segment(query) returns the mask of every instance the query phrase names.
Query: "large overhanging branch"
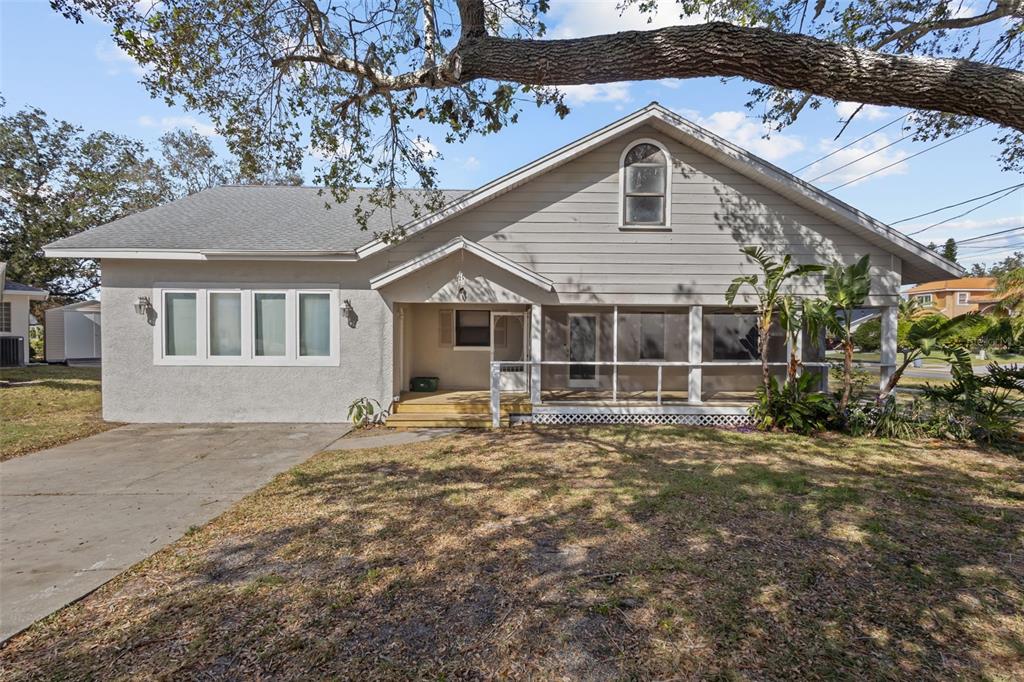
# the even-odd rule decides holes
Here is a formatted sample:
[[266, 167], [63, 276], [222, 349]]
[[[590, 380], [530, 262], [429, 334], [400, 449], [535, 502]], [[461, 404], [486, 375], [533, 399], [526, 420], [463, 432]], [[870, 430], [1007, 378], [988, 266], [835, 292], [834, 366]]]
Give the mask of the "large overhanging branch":
[[482, 30], [470, 1], [462, 6], [463, 32], [458, 45], [434, 66], [403, 74], [384, 75], [359, 62], [323, 51], [313, 55], [291, 55], [275, 61], [276, 66], [295, 61], [317, 62], [367, 78], [376, 92], [459, 85], [479, 78], [533, 85], [556, 86], [653, 79], [738, 76], [778, 88], [797, 90], [837, 100], [929, 110], [981, 118], [1024, 132], [1024, 73], [978, 62], [887, 54], [849, 47], [799, 34], [791, 34], [718, 22], [562, 40], [526, 40], [489, 36]]

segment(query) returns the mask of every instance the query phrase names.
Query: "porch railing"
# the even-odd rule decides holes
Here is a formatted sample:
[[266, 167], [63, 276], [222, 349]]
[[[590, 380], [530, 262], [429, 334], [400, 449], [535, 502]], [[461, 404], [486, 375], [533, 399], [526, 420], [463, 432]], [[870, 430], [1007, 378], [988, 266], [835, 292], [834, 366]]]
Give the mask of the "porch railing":
[[[502, 367], [521, 367], [528, 376], [532, 375], [531, 369], [535, 366], [592, 366], [596, 367], [607, 366], [613, 367], [612, 382], [612, 401], [616, 401], [618, 392], [618, 367], [655, 367], [657, 371], [656, 404], [661, 406], [662, 402], [664, 368], [761, 367], [761, 360], [711, 361], [693, 363], [686, 361], [590, 361], [544, 360], [539, 361], [524, 360], [492, 361], [490, 365], [490, 409], [492, 417], [492, 426], [497, 429], [501, 424], [501, 379]], [[826, 362], [801, 362], [800, 366], [804, 368], [829, 367], [831, 363]], [[769, 362], [768, 367], [787, 367], [789, 362]], [[537, 389], [536, 396], [541, 392]]]

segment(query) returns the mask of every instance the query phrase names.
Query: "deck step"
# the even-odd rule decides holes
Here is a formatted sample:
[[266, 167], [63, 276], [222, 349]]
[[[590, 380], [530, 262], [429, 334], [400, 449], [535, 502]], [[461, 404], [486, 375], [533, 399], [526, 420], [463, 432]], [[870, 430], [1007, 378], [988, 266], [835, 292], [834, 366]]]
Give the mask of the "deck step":
[[[392, 414], [415, 413], [426, 413], [446, 415], [478, 415], [486, 417], [490, 417], [490, 405], [485, 403], [443, 403], [400, 402], [392, 404]], [[500, 407], [503, 415], [511, 413], [522, 414], [532, 412], [532, 405], [528, 403], [502, 403]]]
[[[491, 420], [489, 415], [484, 416], [457, 414], [442, 414], [427, 412], [404, 412], [390, 415], [387, 420], [387, 425], [391, 427], [408, 428], [487, 428], [491, 427]], [[502, 423], [508, 424], [508, 416], [503, 414]]]

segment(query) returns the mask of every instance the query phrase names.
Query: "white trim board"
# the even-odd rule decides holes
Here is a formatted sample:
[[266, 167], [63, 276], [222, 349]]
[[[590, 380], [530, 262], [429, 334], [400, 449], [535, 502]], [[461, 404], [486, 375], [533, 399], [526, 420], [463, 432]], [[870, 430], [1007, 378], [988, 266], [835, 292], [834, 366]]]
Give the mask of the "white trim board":
[[554, 282], [523, 266], [477, 243], [460, 236], [432, 250], [370, 279], [370, 288], [376, 290], [416, 272], [459, 251], [466, 251], [546, 291], [554, 291]]

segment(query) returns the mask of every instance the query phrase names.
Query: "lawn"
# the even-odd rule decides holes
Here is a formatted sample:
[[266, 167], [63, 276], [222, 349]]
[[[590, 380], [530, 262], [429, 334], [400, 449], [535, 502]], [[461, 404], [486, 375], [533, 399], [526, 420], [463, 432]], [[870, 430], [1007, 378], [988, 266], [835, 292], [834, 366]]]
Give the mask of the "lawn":
[[1024, 563], [1020, 558], [1024, 515], [1024, 462], [1008, 455], [934, 442], [912, 444], [831, 437], [818, 439], [683, 428], [523, 428], [460, 434], [403, 447], [320, 454], [72, 606], [33, 626], [0, 651], [0, 678], [251, 678], [436, 679], [493, 678], [576, 679], [887, 679], [980, 678], [1010, 680], [1024, 677]]
[[70, 367], [54, 365], [4, 369], [0, 369], [0, 414], [4, 415], [0, 423], [0, 461], [64, 443], [112, 428], [115, 424], [102, 421], [101, 413], [100, 369], [96, 367]]

